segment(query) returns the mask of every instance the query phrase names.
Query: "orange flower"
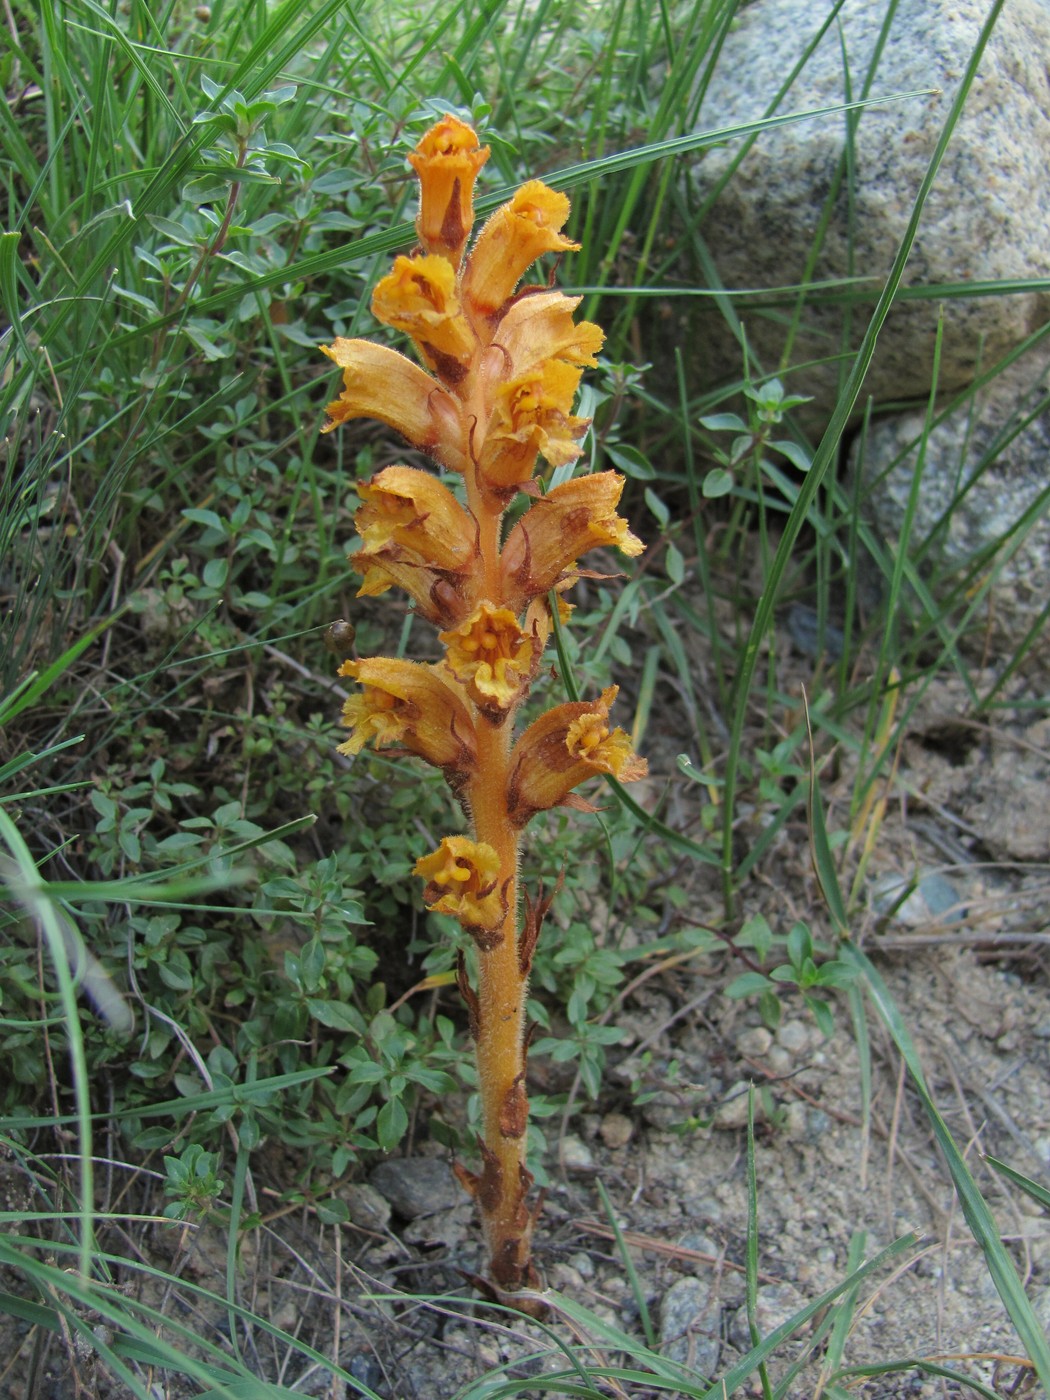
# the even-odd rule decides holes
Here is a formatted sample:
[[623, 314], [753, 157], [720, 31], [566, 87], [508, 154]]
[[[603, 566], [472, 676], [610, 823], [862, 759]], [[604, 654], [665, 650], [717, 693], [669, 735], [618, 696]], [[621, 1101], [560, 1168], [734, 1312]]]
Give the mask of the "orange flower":
[[[594, 367], [605, 337], [601, 328], [590, 322], [575, 323], [571, 317], [583, 298], [570, 298], [559, 292], [535, 290], [514, 302], [499, 322], [492, 344], [501, 351], [496, 373], [507, 378], [520, 374], [548, 360], [563, 360], [574, 365]], [[495, 363], [495, 356], [489, 351], [488, 361]]]
[[534, 638], [521, 628], [512, 610], [483, 601], [457, 628], [439, 634], [446, 649], [446, 664], [476, 706], [491, 718], [501, 722], [521, 698], [533, 675], [538, 657]]
[[585, 432], [591, 420], [572, 416], [570, 410], [582, 373], [581, 368], [559, 360], [549, 360], [499, 386], [477, 465], [478, 479], [494, 497], [507, 500], [531, 478], [539, 453], [552, 465], [559, 466], [578, 457], [581, 451], [576, 442]]
[[355, 525], [366, 550], [374, 551], [392, 542], [438, 568], [459, 573], [473, 566], [477, 556], [477, 525], [449, 488], [426, 471], [401, 465], [395, 465], [383, 469], [368, 482], [359, 483], [357, 489], [363, 501], [355, 515]]
[[464, 377], [476, 347], [476, 339], [462, 312], [457, 294], [455, 272], [449, 261], [439, 256], [397, 257], [392, 272], [379, 282], [373, 294], [372, 310], [377, 319], [410, 335], [425, 363], [447, 383], [456, 384]]
[[605, 689], [598, 701], [561, 704], [544, 714], [524, 731], [513, 750], [508, 788], [508, 812], [516, 826], [524, 826], [535, 813], [562, 804], [593, 808], [570, 796], [573, 788], [590, 777], [606, 773], [626, 783], [646, 776], [648, 763], [633, 752], [628, 735], [621, 729], [609, 730], [609, 709], [619, 690], [614, 686]]
[[362, 685], [362, 693], [349, 696], [344, 703], [341, 724], [352, 732], [338, 751], [355, 756], [371, 740], [377, 748], [398, 744], [442, 770], [453, 791], [458, 791], [474, 770], [476, 742], [473, 723], [462, 699], [454, 687], [433, 668], [407, 660], [377, 657], [343, 662], [338, 674], [356, 679]]
[[462, 471], [467, 463], [461, 406], [437, 381], [403, 355], [387, 347], [362, 340], [337, 337], [331, 346], [320, 346], [321, 350], [344, 370], [344, 389], [338, 398], [327, 406], [328, 421], [322, 431], [328, 432], [347, 421], [360, 417], [374, 418], [389, 425], [404, 436], [411, 444], [436, 456], [448, 469]]
[[420, 613], [439, 625], [449, 626], [470, 612], [480, 583], [476, 577], [477, 549], [477, 524], [447, 487], [426, 471], [399, 465], [383, 469], [369, 483], [359, 483], [357, 488], [364, 501], [355, 514], [355, 525], [365, 548], [350, 558], [364, 580], [358, 596], [378, 596], [394, 584], [403, 587], [414, 600]]
[[473, 191], [477, 175], [490, 154], [489, 147], [479, 147], [477, 135], [472, 128], [454, 116], [447, 115], [426, 133], [407, 159], [418, 175], [420, 186], [420, 212], [415, 224], [420, 242], [426, 252], [445, 257], [457, 268], [474, 222]]
[[535, 180], [524, 184], [507, 204], [500, 207], [484, 225], [471, 252], [464, 274], [464, 294], [473, 310], [482, 315], [491, 315], [499, 310], [513, 293], [525, 270], [544, 252], [576, 250], [580, 247], [559, 232], [569, 217], [570, 205], [568, 197]]
[[626, 520], [615, 513], [625, 482], [620, 474], [609, 470], [572, 480], [551, 489], [545, 496], [537, 498], [508, 536], [501, 555], [501, 567], [506, 601], [510, 607], [520, 609], [531, 599], [564, 583], [577, 559], [589, 550], [612, 544], [631, 557], [640, 554], [645, 546], [630, 531]]
[[506, 901], [498, 885], [502, 866], [498, 854], [491, 845], [461, 836], [450, 836], [443, 839], [437, 851], [418, 859], [413, 872], [427, 881], [424, 898], [428, 908], [435, 912], [447, 913], [459, 919], [465, 927], [493, 931], [499, 928], [507, 913]]

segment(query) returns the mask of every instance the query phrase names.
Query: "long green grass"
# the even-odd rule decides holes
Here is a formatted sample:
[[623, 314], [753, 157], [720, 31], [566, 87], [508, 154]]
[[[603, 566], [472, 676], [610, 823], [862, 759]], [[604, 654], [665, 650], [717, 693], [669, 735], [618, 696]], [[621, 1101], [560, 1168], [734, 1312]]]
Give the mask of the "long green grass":
[[[198, 1397], [289, 1397], [310, 1367], [366, 1397], [373, 1387], [245, 1303], [238, 1264], [245, 1238], [264, 1229], [252, 1156], [265, 1138], [300, 1161], [283, 1194], [336, 1239], [345, 1218], [338, 1183], [378, 1151], [404, 1148], [428, 1107], [432, 1134], [454, 1148], [469, 1144], [471, 1071], [453, 1004], [434, 999], [455, 977], [447, 929], [417, 916], [409, 873], [422, 833], [452, 819], [440, 789], [379, 755], [346, 772], [331, 751], [336, 698], [321, 634], [336, 616], [354, 619], [360, 648], [414, 645], [411, 618], [359, 606], [346, 561], [355, 485], [400, 450], [367, 425], [319, 438], [331, 377], [315, 347], [335, 335], [375, 334], [368, 292], [393, 251], [411, 246], [413, 204], [404, 151], [446, 109], [474, 120], [494, 149], [479, 210], [533, 174], [571, 193], [579, 252], [560, 274], [609, 333], [605, 367], [588, 389], [590, 464], [629, 473], [632, 517], [652, 548], [632, 578], [590, 586], [556, 650], [567, 695], [617, 679], [635, 704], [635, 739], [659, 738], [658, 709], [671, 694], [686, 726], [657, 806], [614, 788], [600, 824], [550, 823], [543, 855], [571, 868], [557, 905], [564, 938], [536, 957], [537, 1017], [557, 1002], [572, 1033], [535, 1048], [577, 1062], [579, 1086], [598, 1093], [619, 995], [637, 965], [739, 939], [747, 885], [792, 817], [805, 809], [831, 933], [808, 1002], [819, 1018], [845, 985], [870, 1102], [870, 1015], [897, 1044], [1002, 1303], [1044, 1387], [1050, 1387], [1050, 1353], [977, 1182], [927, 1090], [911, 1036], [874, 965], [851, 939], [863, 873], [855, 858], [914, 706], [937, 675], [960, 676], [979, 713], [992, 712], [1043, 641], [1046, 610], [990, 683], [964, 644], [993, 579], [1020, 538], [1047, 515], [1046, 493], [946, 590], [928, 576], [937, 534], [885, 543], [868, 526], [862, 489], [836, 477], [842, 443], [935, 179], [1003, 1], [992, 5], [886, 282], [780, 288], [764, 300], [798, 321], [811, 299], [836, 297], [866, 330], [823, 438], [811, 444], [789, 409], [777, 423], [778, 457], [753, 424], [741, 473], [722, 499], [706, 495], [716, 429], [770, 392], [767, 378], [745, 376], [738, 299], [719, 285], [684, 174], [706, 147], [734, 138], [742, 155], [768, 126], [821, 117], [792, 106], [793, 70], [752, 127], [721, 131], [703, 99], [739, 6], [731, 0], [417, 4], [387, 0], [144, 5], [73, 0], [63, 8], [16, 3], [3, 40], [0, 404], [4, 451], [0, 491], [0, 1042], [7, 1066], [0, 1147], [29, 1185], [25, 1209], [4, 1214], [1, 1310], [145, 1398], [181, 1377]], [[850, 1320], [872, 1275], [918, 1248], [908, 1237], [869, 1259], [858, 1235], [842, 1280], [718, 1377], [690, 1376], [643, 1341], [563, 1297], [529, 1343], [564, 1360], [537, 1380], [491, 1372], [460, 1391], [461, 1400], [528, 1394], [727, 1396], [752, 1383], [783, 1397], [822, 1345], [821, 1393], [838, 1399], [876, 1370], [944, 1375], [985, 1396], [991, 1389], [919, 1357], [850, 1366]], [[742, 360], [698, 391], [683, 346], [656, 372], [639, 372], [637, 350], [662, 305], [684, 312], [697, 296], [712, 299], [740, 337]], [[785, 602], [811, 606], [820, 653], [834, 624], [843, 639], [789, 733], [775, 718], [790, 707], [769, 657]], [[134, 1219], [191, 1235], [210, 1220], [226, 1233], [226, 1290], [210, 1292], [121, 1247]], [[860, 756], [845, 834], [827, 831], [815, 761], [838, 745]], [[663, 894], [694, 864], [718, 872], [718, 904], [667, 924]], [[872, 70], [835, 114], [855, 127], [869, 102], [893, 101]], [[762, 1199], [752, 1140], [749, 1269], [757, 1269]], [[151, 1187], [137, 1215], [113, 1187], [114, 1164]], [[924, 434], [1006, 368], [999, 364], [947, 406], [931, 397]], [[880, 611], [863, 609], [855, 574], [862, 557], [882, 580]], [[167, 1302], [176, 1290], [226, 1327], [190, 1328]], [[763, 809], [761, 833], [743, 856], [735, 839], [744, 802]], [[543, 1123], [573, 1103], [537, 1095], [536, 1169], [543, 1172]], [[608, 923], [589, 920], [595, 869], [601, 869]], [[803, 969], [813, 947], [787, 939], [785, 967]], [[941, 300], [996, 291], [959, 285], [924, 290]], [[76, 1150], [55, 1163], [52, 1144], [70, 1133]], [[281, 1362], [260, 1374], [258, 1337]], [[805, 369], [788, 365], [790, 390], [805, 393]], [[393, 966], [388, 929], [408, 929]], [[459, 1116], [433, 1107], [451, 1096], [468, 1105]], [[793, 1359], [776, 1382], [766, 1363]]]

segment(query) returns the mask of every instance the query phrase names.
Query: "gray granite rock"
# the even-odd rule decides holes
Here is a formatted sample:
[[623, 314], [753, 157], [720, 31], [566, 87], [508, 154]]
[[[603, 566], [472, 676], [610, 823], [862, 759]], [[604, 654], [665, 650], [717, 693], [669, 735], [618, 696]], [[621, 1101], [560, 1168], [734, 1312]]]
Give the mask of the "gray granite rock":
[[660, 1311], [660, 1351], [669, 1359], [684, 1365], [708, 1379], [712, 1379], [717, 1368], [720, 1350], [721, 1306], [713, 1299], [710, 1286], [697, 1278], [686, 1276], [675, 1281], [663, 1296]]
[[463, 1193], [446, 1161], [434, 1158], [404, 1158], [384, 1160], [370, 1173], [369, 1184], [387, 1201], [398, 1215], [408, 1219], [451, 1208], [462, 1202]]
[[[905, 276], [905, 286], [1050, 276], [1050, 212], [1045, 173], [1050, 141], [1050, 84], [1045, 57], [1050, 48], [1050, 6], [1043, 0], [1010, 0], [997, 24], [929, 200]], [[989, 6], [985, 0], [900, 0], [869, 96], [937, 89], [937, 94], [870, 107], [856, 116], [854, 201], [840, 182], [813, 280], [859, 275], [881, 280], [891, 265], [919, 186]], [[715, 202], [701, 229], [726, 288], [772, 287], [802, 281], [829, 193], [836, 183], [845, 145], [846, 117], [838, 114], [761, 133]], [[741, 9], [704, 100], [699, 124], [715, 130], [758, 119], [831, 9], [830, 0], [757, 0]], [[1050, 299], [1032, 294], [946, 300], [940, 385], [948, 390], [972, 381], [978, 356], [988, 365], [1050, 318]], [[887, 12], [889, 0], [847, 0], [840, 13], [841, 33], [832, 25], [777, 110], [785, 114], [830, 106], [845, 101], [844, 42], [852, 97], [860, 96]], [[921, 396], [929, 389], [939, 301], [911, 300], [894, 311], [883, 330], [864, 392], [879, 401]], [[807, 307], [791, 360], [826, 359], [858, 344], [868, 318], [862, 305], [846, 327], [843, 306]], [[692, 338], [694, 383], [712, 382], [741, 372], [741, 351], [705, 298], [700, 336]], [[768, 319], [740, 308], [751, 348], [767, 373], [775, 371], [786, 339], [790, 308]], [[812, 423], [828, 418], [836, 397], [836, 366], [831, 362], [788, 377], [789, 389], [814, 396]], [[699, 199], [713, 191], [741, 152], [740, 140], [704, 152], [692, 172]]]
[[[1050, 485], [1050, 411], [1044, 404], [1050, 389], [1050, 351], [1044, 343], [1023, 356], [929, 431], [909, 548], [925, 576], [946, 593], [961, 583], [967, 595], [987, 579], [990, 587], [968, 629], [993, 665], [1010, 658], [1050, 598], [1050, 502], [1039, 503]], [[852, 471], [860, 473], [868, 514], [883, 540], [899, 540], [918, 464], [918, 445], [924, 426], [924, 412], [916, 411], [874, 419], [862, 445], [858, 438], [851, 452]], [[1032, 665], [1050, 671], [1045, 644], [1032, 647]], [[1033, 518], [1018, 532], [1027, 511]]]

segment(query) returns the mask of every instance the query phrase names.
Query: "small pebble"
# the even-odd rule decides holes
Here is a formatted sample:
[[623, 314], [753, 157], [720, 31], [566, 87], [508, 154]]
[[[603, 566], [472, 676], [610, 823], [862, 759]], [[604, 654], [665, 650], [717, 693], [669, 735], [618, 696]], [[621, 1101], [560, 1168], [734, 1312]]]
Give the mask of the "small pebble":
[[602, 1118], [599, 1131], [605, 1146], [611, 1150], [615, 1150], [625, 1147], [632, 1137], [634, 1132], [634, 1125], [631, 1119], [623, 1114], [615, 1112], [609, 1112]]
[[776, 1039], [781, 1048], [793, 1054], [799, 1054], [805, 1051], [810, 1041], [810, 1035], [809, 1028], [802, 1022], [798, 1020], [790, 1020], [785, 1022], [779, 1027]]
[[340, 1194], [348, 1209], [350, 1221], [361, 1228], [376, 1232], [385, 1230], [389, 1224], [392, 1212], [390, 1202], [374, 1187], [364, 1182], [354, 1182], [342, 1188]]
[[594, 1159], [590, 1148], [577, 1136], [573, 1134], [568, 1134], [559, 1142], [559, 1161], [562, 1167], [568, 1170], [592, 1170], [594, 1166]]
[[[712, 1127], [722, 1130], [740, 1129], [746, 1127], [748, 1122], [748, 1081], [741, 1080], [730, 1087], [726, 1092], [723, 1099], [714, 1110], [712, 1117]], [[756, 1123], [763, 1120], [764, 1114], [761, 1097], [756, 1094], [754, 1100], [754, 1118]]]
[[463, 1192], [446, 1161], [435, 1158], [396, 1158], [380, 1162], [370, 1175], [369, 1182], [399, 1215], [407, 1219], [453, 1207], [463, 1201]]
[[768, 1054], [773, 1043], [773, 1038], [771, 1032], [763, 1026], [749, 1028], [742, 1032], [736, 1043], [738, 1053], [743, 1056], [761, 1058]]
[[710, 1285], [697, 1278], [688, 1276], [677, 1279], [667, 1291], [660, 1304], [660, 1350], [669, 1359], [685, 1365], [711, 1380], [717, 1368], [720, 1350], [721, 1308], [712, 1296]]
[[[792, 1317], [805, 1306], [806, 1300], [799, 1290], [789, 1283], [768, 1285], [758, 1288], [755, 1311], [756, 1323], [760, 1337], [764, 1338]], [[751, 1348], [752, 1344], [746, 1307], [742, 1307], [732, 1317], [729, 1330], [729, 1337], [738, 1350], [745, 1352]]]

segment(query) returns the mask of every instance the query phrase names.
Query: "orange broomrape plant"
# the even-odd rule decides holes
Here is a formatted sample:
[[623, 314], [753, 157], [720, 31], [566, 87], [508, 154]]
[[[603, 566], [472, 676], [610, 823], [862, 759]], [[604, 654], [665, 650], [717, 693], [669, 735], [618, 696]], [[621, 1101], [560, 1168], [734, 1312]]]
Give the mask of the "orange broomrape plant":
[[[549, 900], [519, 892], [519, 849], [524, 827], [534, 814], [562, 804], [592, 810], [573, 790], [596, 774], [632, 781], [647, 771], [624, 732], [608, 723], [615, 686], [593, 701], [558, 704], [515, 737], [515, 716], [536, 677], [552, 625], [551, 604], [579, 575], [577, 559], [592, 548], [614, 545], [629, 556], [644, 548], [616, 511], [624, 480], [611, 470], [567, 481], [544, 494], [534, 478], [539, 457], [555, 468], [577, 460], [589, 421], [572, 414], [582, 370], [594, 366], [604, 335], [596, 325], [572, 320], [578, 301], [542, 285], [518, 285], [537, 257], [578, 248], [561, 233], [570, 212], [566, 196], [531, 180], [487, 221], [469, 252], [475, 180], [489, 153], [468, 125], [449, 115], [426, 133], [409, 159], [420, 180], [419, 247], [377, 284], [371, 306], [376, 318], [411, 338], [420, 363], [371, 342], [338, 338], [323, 351], [343, 370], [343, 391], [329, 407], [325, 432], [357, 416], [379, 419], [463, 481], [463, 501], [434, 475], [410, 466], [389, 466], [358, 488], [362, 501], [354, 520], [363, 545], [354, 558], [366, 596], [400, 586], [438, 631], [445, 656], [435, 665], [378, 657], [345, 662], [340, 671], [360, 685], [344, 704], [345, 753], [392, 745], [439, 767], [470, 819], [473, 835], [451, 835], [416, 864], [428, 908], [457, 918], [476, 949], [474, 982], [461, 952], [458, 973], [476, 1053], [483, 1120], [478, 1173], [457, 1166], [457, 1175], [479, 1207], [488, 1250], [488, 1291], [529, 1311], [536, 1304], [519, 1293], [540, 1283], [530, 1255], [536, 1209], [528, 1200], [525, 1006], [531, 961]], [[503, 515], [522, 491], [532, 503], [504, 539]]]

